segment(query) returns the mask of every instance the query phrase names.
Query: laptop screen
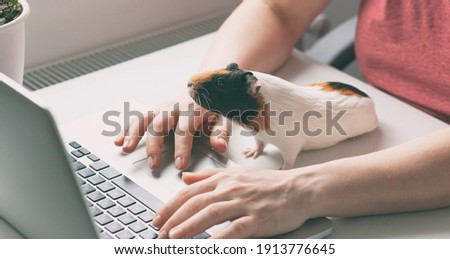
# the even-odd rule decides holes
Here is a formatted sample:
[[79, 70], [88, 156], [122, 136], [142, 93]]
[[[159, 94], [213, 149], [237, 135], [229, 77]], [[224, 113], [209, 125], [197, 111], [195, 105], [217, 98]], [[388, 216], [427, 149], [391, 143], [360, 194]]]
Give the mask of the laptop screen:
[[0, 85], [0, 142], [2, 146], [0, 153], [0, 215], [27, 238], [55, 238], [68, 237], [68, 232], [72, 238], [93, 238], [97, 236], [83, 198], [81, 194], [68, 160], [52, 116], [47, 110], [25, 95], [30, 94], [23, 87], [11, 81], [1, 80]]

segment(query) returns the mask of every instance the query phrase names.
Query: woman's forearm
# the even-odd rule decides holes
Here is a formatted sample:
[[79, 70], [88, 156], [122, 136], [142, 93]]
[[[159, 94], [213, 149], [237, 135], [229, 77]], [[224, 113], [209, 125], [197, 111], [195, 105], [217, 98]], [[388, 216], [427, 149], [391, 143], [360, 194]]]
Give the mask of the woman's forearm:
[[324, 164], [315, 176], [313, 185], [314, 193], [313, 216], [351, 216], [377, 214], [428, 209], [446, 206], [450, 206], [450, 128], [448, 128], [388, 149], [360, 156], [337, 160]]
[[219, 30], [200, 68], [202, 70], [222, 68], [228, 64], [234, 62], [238, 63], [241, 68], [261, 71], [264, 72], [272, 72], [277, 68], [287, 59], [299, 37], [303, 34], [309, 24], [320, 11], [328, 4], [329, 0], [247, 0], [242, 2], [224, 23]]

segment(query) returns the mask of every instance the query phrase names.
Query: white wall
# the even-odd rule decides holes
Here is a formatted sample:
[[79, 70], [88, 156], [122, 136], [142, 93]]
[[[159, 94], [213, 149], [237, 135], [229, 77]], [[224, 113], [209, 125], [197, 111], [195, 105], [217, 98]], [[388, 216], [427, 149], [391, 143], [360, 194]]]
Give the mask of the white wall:
[[144, 34], [172, 25], [176, 24], [220, 11], [234, 8], [241, 1], [238, 0], [115, 0], [28, 0], [31, 7], [31, 14], [26, 26], [26, 69], [31, 67], [71, 56], [109, 44]]

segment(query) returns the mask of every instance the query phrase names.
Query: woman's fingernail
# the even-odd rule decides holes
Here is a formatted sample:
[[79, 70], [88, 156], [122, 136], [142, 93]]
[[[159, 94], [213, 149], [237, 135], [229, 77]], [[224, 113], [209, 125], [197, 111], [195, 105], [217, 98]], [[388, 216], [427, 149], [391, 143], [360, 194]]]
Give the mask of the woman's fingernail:
[[162, 232], [161, 230], [158, 236], [158, 239], [167, 239], [169, 237], [167, 233], [167, 231], [163, 230]]
[[184, 159], [180, 156], [178, 156], [175, 161], [175, 167], [180, 170], [182, 166], [183, 160]]
[[160, 215], [158, 214], [157, 214], [152, 221], [152, 225], [158, 228], [163, 227], [161, 226], [162, 222], [162, 219]]
[[153, 167], [154, 161], [152, 156], [151, 156], [149, 157], [148, 158], [148, 165], [151, 169]]
[[181, 228], [178, 227], [173, 229], [169, 232], [169, 238], [174, 239], [182, 238], [183, 234], [183, 232]]
[[224, 138], [219, 137], [218, 140], [222, 145], [224, 145], [225, 148], [227, 148], [228, 143], [227, 142]]
[[124, 144], [123, 142], [123, 147], [127, 147], [130, 143], [130, 140], [129, 139], [125, 139]]

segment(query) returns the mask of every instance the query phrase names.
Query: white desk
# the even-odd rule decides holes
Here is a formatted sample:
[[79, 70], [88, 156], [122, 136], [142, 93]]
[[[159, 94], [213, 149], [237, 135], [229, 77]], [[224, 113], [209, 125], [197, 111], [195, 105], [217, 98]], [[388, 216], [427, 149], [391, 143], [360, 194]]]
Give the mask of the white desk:
[[[59, 125], [90, 114], [94, 111], [102, 111], [113, 105], [121, 104], [126, 101], [148, 105], [149, 109], [153, 106], [176, 95], [186, 89], [186, 79], [195, 72], [212, 38], [211, 34], [197, 39], [90, 74], [35, 92], [48, 103]], [[287, 62], [276, 74], [281, 77], [298, 84], [326, 81], [342, 81], [359, 87], [373, 98], [376, 104], [380, 125], [376, 131], [353, 140], [347, 141], [326, 149], [301, 153], [296, 165], [301, 166], [322, 162], [342, 157], [362, 154], [386, 148], [442, 128], [449, 126], [376, 89], [346, 74], [315, 61], [299, 52], [295, 51]], [[450, 207], [430, 211], [377, 216], [345, 218], [333, 218], [334, 230], [330, 238], [450, 238]], [[281, 162], [281, 155], [274, 149], [270, 149], [257, 160], [245, 160], [241, 155], [242, 149], [253, 144], [253, 139], [234, 134], [232, 138], [226, 155], [236, 162], [248, 165], [262, 164], [277, 169]]]

